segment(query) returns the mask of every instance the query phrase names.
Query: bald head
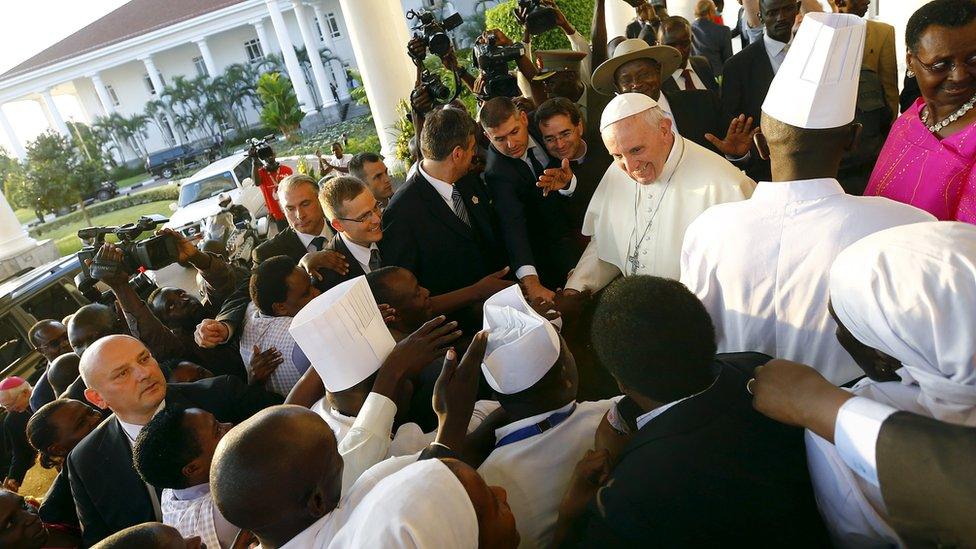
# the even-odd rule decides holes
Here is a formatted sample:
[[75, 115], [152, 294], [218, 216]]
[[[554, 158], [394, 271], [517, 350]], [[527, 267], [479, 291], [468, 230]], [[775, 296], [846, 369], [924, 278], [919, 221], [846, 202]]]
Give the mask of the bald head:
[[47, 378], [49, 383], [54, 391], [55, 395], [60, 395], [76, 380], [79, 375], [80, 358], [75, 353], [67, 353], [56, 358], [49, 366], [47, 370]]
[[106, 538], [92, 548], [95, 549], [127, 549], [137, 547], [147, 549], [196, 549], [201, 547], [201, 541], [199, 536], [184, 538], [174, 527], [155, 522], [150, 522], [129, 527]]
[[239, 527], [253, 531], [266, 544], [280, 546], [336, 507], [340, 498], [343, 463], [337, 451], [336, 440], [331, 428], [318, 415], [303, 407], [286, 405], [266, 408], [229, 431], [217, 446], [210, 471], [210, 485], [215, 503], [225, 518]]
[[70, 318], [67, 328], [70, 344], [75, 353], [81, 356], [88, 347], [100, 338], [112, 334], [117, 334], [122, 332], [118, 317], [114, 309], [105, 305], [97, 303], [93, 303], [82, 307]]
[[85, 398], [99, 409], [111, 409], [121, 420], [138, 425], [145, 425], [166, 395], [166, 382], [158, 364], [146, 347], [136, 338], [125, 335], [109, 335], [95, 341], [82, 355], [79, 366], [79, 372], [86, 386]]

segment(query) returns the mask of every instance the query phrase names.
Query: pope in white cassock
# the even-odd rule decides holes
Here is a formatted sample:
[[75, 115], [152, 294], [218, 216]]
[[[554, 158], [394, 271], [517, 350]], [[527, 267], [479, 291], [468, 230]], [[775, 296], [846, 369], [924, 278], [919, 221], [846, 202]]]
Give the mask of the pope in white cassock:
[[582, 233], [592, 238], [566, 285], [568, 291], [600, 290], [619, 275], [653, 275], [678, 279], [680, 251], [686, 228], [699, 214], [712, 205], [743, 200], [751, 196], [755, 183], [725, 159], [678, 134], [655, 100], [643, 94], [625, 93], [617, 96], [606, 106], [601, 119], [601, 133], [606, 147], [615, 160], [605, 174], [592, 198], [584, 218]]
[[828, 313], [828, 275], [832, 262], [843, 249], [866, 235], [897, 225], [934, 220], [930, 213], [880, 197], [847, 196], [835, 177], [841, 158], [855, 144], [859, 126], [853, 122], [865, 31], [865, 21], [853, 15], [812, 13], [805, 17], [765, 99], [758, 142], [771, 160], [773, 182], [760, 182], [751, 200], [716, 206], [705, 212], [688, 228], [681, 255], [681, 281], [702, 300], [715, 325], [719, 352], [753, 351], [808, 364], [836, 384], [845, 384], [862, 373], [835, 337], [836, 325]]

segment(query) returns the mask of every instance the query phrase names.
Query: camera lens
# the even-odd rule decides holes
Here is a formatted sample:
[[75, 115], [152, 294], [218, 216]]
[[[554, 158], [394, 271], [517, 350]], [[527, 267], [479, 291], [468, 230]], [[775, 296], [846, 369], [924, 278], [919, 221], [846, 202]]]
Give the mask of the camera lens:
[[442, 56], [448, 53], [451, 47], [451, 42], [448, 36], [445, 33], [439, 32], [432, 35], [429, 40], [429, 49], [434, 55]]

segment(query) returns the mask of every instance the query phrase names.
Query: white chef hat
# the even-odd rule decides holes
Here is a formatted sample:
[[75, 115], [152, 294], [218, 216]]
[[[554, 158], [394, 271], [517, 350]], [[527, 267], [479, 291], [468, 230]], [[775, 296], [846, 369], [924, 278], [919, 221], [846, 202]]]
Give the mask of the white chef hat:
[[394, 347], [395, 342], [384, 322], [364, 275], [336, 286], [312, 300], [294, 317], [289, 328], [289, 332], [311, 363], [330, 392], [338, 392], [356, 385], [375, 373]]
[[601, 131], [611, 124], [628, 117], [645, 111], [658, 106], [657, 101], [641, 93], [624, 93], [616, 96], [607, 104], [601, 116], [600, 127]]
[[524, 299], [519, 286], [513, 285], [493, 295], [484, 304], [484, 327], [489, 333], [482, 370], [489, 385], [499, 394], [514, 394], [529, 388], [541, 379], [557, 360], [560, 352], [560, 342], [558, 334], [550, 322], [533, 310]]
[[807, 13], [791, 43], [787, 54], [771, 84], [762, 107], [762, 112], [791, 126], [808, 129], [824, 129], [844, 126], [854, 119], [865, 34], [865, 21], [856, 15], [829, 13]]

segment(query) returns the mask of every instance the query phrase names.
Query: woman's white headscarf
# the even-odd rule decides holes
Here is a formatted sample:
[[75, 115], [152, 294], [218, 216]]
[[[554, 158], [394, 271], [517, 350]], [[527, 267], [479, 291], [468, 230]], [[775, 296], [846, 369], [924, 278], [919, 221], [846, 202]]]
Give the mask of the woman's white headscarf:
[[329, 546], [334, 549], [383, 548], [441, 548], [474, 549], [478, 547], [479, 528], [476, 513], [467, 491], [452, 471], [438, 459], [429, 459], [414, 463], [380, 481], [359, 503]]
[[856, 339], [899, 360], [905, 368], [898, 371], [905, 383], [919, 385], [916, 401], [936, 418], [957, 423], [970, 423], [976, 416], [976, 370], [973, 365], [976, 354], [976, 226], [957, 222], [928, 222], [895, 227], [867, 236], [847, 248], [836, 259], [830, 271], [830, 297], [836, 315]]

